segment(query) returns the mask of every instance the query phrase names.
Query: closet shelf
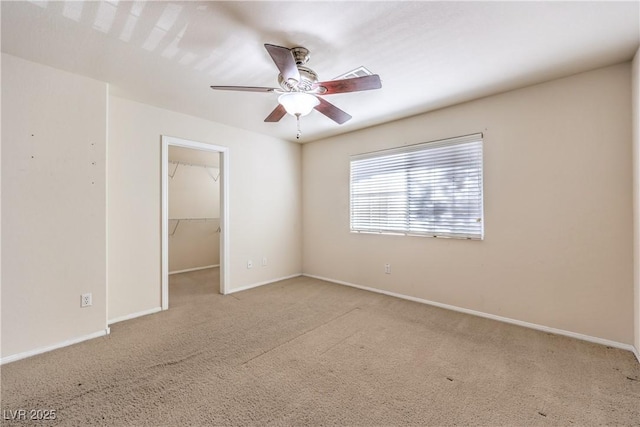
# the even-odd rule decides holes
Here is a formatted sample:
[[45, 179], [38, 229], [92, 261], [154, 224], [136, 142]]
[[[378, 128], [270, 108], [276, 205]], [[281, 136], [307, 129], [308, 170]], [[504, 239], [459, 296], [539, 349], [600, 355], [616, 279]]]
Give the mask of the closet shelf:
[[219, 218], [217, 217], [182, 217], [180, 218], [169, 218], [169, 221], [184, 221], [182, 220], [191, 221], [199, 221], [197, 220], [204, 221], [215, 220], [219, 220]]
[[[176, 221], [176, 224], [172, 231], [169, 234], [169, 236], [173, 236], [178, 228], [180, 224], [180, 222], [185, 221], [189, 222], [194, 221], [205, 221], [203, 222], [218, 220], [221, 218], [211, 217], [201, 217], [203, 218], [192, 217], [190, 218], [188, 217], [184, 218], [169, 218], [169, 221]], [[216, 232], [220, 233], [221, 229], [219, 225], [216, 231]]]
[[173, 179], [177, 170], [179, 166], [183, 166], [198, 167], [204, 168], [207, 173], [213, 180], [217, 182], [220, 176], [220, 172], [216, 175], [218, 176], [214, 176], [211, 170], [215, 167], [199, 164], [195, 164], [176, 161], [169, 161], [170, 164], [175, 164], [175, 169], [174, 167], [173, 172], [169, 172], [169, 178]]

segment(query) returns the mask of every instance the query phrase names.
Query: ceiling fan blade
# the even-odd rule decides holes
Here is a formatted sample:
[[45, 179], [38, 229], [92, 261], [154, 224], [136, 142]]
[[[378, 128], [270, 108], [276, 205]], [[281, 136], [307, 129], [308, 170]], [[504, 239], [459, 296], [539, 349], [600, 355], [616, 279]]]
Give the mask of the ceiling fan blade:
[[293, 56], [290, 49], [283, 47], [270, 44], [266, 44], [264, 45], [280, 72], [285, 81], [294, 80], [298, 83], [300, 80], [300, 74]]
[[280, 104], [277, 104], [279, 105], [265, 118], [264, 122], [277, 122], [281, 120], [284, 116], [286, 112], [285, 108]]
[[237, 86], [211, 86], [210, 85], [211, 89], [218, 90], [242, 91], [257, 92], [264, 92], [269, 93], [274, 92], [280, 90], [276, 88], [263, 87], [259, 87]]
[[352, 118], [351, 116], [334, 105], [323, 99], [319, 97], [317, 97], [320, 103], [314, 107], [315, 109], [339, 124], [343, 124], [344, 123]]
[[377, 89], [382, 88], [380, 77], [377, 75], [369, 75], [371, 76], [366, 76], [344, 79], [321, 82], [315, 83], [314, 88], [320, 88], [319, 94], [326, 95], [338, 93], [343, 93]]

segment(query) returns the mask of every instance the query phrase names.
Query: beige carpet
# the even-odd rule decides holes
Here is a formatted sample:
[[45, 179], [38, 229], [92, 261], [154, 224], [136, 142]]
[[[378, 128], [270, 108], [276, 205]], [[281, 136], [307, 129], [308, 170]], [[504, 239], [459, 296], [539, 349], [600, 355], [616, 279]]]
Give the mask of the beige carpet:
[[227, 296], [216, 294], [217, 270], [172, 275], [170, 310], [111, 326], [111, 335], [3, 366], [1, 376], [3, 418], [15, 409], [56, 409], [57, 421], [37, 425], [168, 425], [271, 425], [428, 426], [451, 425], [523, 426], [530, 425], [640, 425], [640, 366], [631, 353], [302, 277]]

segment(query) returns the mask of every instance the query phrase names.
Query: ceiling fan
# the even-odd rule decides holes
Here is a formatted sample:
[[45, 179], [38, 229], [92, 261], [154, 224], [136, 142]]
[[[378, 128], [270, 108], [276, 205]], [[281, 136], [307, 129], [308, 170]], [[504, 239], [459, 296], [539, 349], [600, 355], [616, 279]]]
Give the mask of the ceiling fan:
[[319, 82], [317, 74], [305, 65], [310, 57], [308, 49], [301, 47], [288, 48], [265, 43], [265, 48], [270, 55], [279, 71], [278, 82], [281, 88], [241, 86], [210, 86], [216, 90], [225, 90], [276, 93], [280, 94], [277, 107], [265, 118], [264, 122], [279, 122], [287, 112], [296, 117], [298, 124], [297, 139], [301, 136], [299, 121], [301, 116], [307, 115], [314, 109], [328, 117], [337, 123], [342, 124], [351, 119], [351, 116], [334, 105], [319, 96], [368, 90], [382, 88], [379, 75], [371, 75]]

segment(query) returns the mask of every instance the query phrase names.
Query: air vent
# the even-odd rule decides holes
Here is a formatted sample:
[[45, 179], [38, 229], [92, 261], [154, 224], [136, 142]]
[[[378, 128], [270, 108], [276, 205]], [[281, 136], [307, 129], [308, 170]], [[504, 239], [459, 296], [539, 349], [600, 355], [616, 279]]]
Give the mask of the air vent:
[[334, 80], [335, 80], [360, 77], [373, 75], [373, 73], [363, 66], [362, 66], [355, 69], [345, 73], [333, 79]]

